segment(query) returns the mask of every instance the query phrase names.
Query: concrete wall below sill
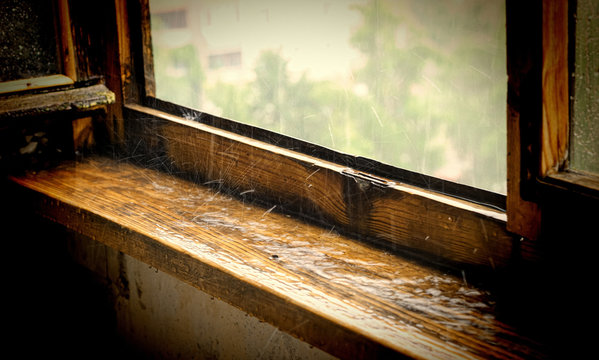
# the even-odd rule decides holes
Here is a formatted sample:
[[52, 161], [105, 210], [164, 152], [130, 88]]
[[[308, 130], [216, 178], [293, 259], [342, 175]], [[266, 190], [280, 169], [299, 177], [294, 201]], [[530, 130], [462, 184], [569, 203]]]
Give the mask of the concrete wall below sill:
[[75, 261], [93, 272], [106, 286], [113, 302], [117, 333], [140, 354], [156, 359], [332, 359], [330, 355], [281, 331], [276, 328], [161, 271], [93, 240], [78, 235], [69, 240], [69, 252]]

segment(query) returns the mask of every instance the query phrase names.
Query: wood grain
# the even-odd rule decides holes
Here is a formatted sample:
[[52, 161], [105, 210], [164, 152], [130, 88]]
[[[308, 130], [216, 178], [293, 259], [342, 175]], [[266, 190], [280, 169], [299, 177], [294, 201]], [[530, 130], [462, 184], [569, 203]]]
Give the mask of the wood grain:
[[156, 87], [154, 75], [154, 69], [153, 50], [150, 20], [151, 14], [150, 16], [149, 0], [138, 0], [140, 9], [141, 24], [142, 32], [141, 30], [143, 49], [142, 48], [143, 56], [143, 69], [145, 88], [145, 95], [149, 97], [156, 97]]
[[73, 148], [76, 153], [82, 153], [91, 150], [95, 144], [95, 140], [93, 130], [93, 117], [84, 117], [82, 118], [75, 119], [72, 121], [73, 143]]
[[568, 157], [569, 127], [569, 78], [568, 55], [568, 1], [560, 0], [561, 1], [543, 0], [543, 57], [542, 78], [543, 100], [542, 145], [540, 176], [545, 176], [563, 169]]
[[11, 178], [23, 191], [20, 198], [32, 210], [47, 218], [141, 260], [337, 356], [344, 358], [368, 358], [405, 356], [424, 359], [543, 358], [542, 348], [535, 342], [519, 335], [517, 329], [499, 320], [494, 312], [496, 299], [489, 293], [466, 284], [463, 279], [447, 275], [369, 246], [328, 229], [302, 222], [268, 208], [249, 203], [164, 173], [102, 158], [94, 158], [81, 163], [67, 163], [55, 169]]
[[[521, 146], [520, 127], [520, 113], [508, 104], [508, 153], [507, 170], [508, 174], [507, 229], [512, 232], [526, 239], [526, 246], [531, 242], [536, 242], [539, 234], [541, 223], [541, 211], [539, 205], [534, 202], [524, 200], [521, 195], [522, 171], [522, 166], [520, 146]], [[532, 250], [531, 254], [535, 254]]]
[[152, 163], [157, 159], [171, 167], [171, 171], [187, 174], [201, 182], [216, 182], [234, 194], [245, 193], [295, 213], [315, 219], [345, 233], [350, 233], [395, 249], [409, 249], [424, 253], [435, 262], [466, 264], [491, 268], [507, 266], [511, 260], [513, 237], [505, 229], [505, 213], [472, 203], [385, 179], [377, 178], [322, 160], [161, 112], [134, 105], [128, 105], [131, 128], [128, 132], [134, 149], [132, 156], [144, 154], [163, 154], [147, 160]]
[[[526, 240], [521, 244], [528, 248], [534, 248], [539, 235], [542, 217], [540, 207], [536, 202], [534, 185], [539, 169], [540, 155], [540, 147], [538, 143], [542, 113], [541, 65], [542, 61], [542, 8], [540, 2], [525, 2], [514, 0], [507, 0], [506, 8], [508, 92], [507, 97], [507, 203], [507, 229]], [[522, 251], [524, 258], [537, 257], [534, 251]]]
[[70, 13], [69, 4], [69, 0], [57, 0], [60, 41], [60, 47], [63, 66], [63, 73], [74, 81], [78, 81], [77, 72], [77, 66], [75, 58], [75, 49], [72, 34]]

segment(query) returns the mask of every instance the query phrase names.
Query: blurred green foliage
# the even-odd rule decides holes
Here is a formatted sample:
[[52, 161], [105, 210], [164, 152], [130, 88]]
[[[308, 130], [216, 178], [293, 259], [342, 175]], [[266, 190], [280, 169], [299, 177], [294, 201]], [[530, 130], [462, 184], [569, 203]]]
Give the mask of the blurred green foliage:
[[155, 70], [155, 81], [158, 85], [159, 97], [193, 108], [201, 108], [202, 104], [204, 73], [196, 50], [194, 46], [190, 44], [178, 48], [154, 47], [153, 52]]
[[[245, 83], [218, 82], [202, 88], [203, 73], [193, 49], [188, 46], [177, 49], [155, 51], [157, 90], [169, 100], [200, 109], [205, 105], [201, 99], [220, 111], [219, 115], [282, 133], [341, 151], [371, 158], [396, 166], [502, 193], [506, 192], [506, 71], [504, 2], [480, 0], [414, 1], [369, 0], [352, 6], [363, 20], [362, 25], [354, 29], [349, 42], [364, 55], [363, 67], [355, 71], [355, 84], [367, 89], [360, 92], [334, 82], [313, 80], [305, 74], [293, 80], [288, 70], [288, 61], [277, 50], [264, 50], [254, 66], [255, 80]], [[169, 78], [163, 66], [174, 68], [183, 63], [188, 68], [187, 75], [179, 79]]]

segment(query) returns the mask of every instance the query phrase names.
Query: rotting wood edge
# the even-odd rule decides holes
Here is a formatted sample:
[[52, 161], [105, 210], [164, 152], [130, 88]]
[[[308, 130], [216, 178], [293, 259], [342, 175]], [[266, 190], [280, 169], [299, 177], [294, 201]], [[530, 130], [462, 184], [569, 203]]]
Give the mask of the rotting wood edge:
[[115, 102], [115, 95], [105, 85], [99, 84], [86, 87], [51, 92], [39, 94], [33, 94], [16, 97], [11, 97], [0, 100], [0, 118], [17, 118], [41, 114], [46, 114], [61, 111], [91, 111]]

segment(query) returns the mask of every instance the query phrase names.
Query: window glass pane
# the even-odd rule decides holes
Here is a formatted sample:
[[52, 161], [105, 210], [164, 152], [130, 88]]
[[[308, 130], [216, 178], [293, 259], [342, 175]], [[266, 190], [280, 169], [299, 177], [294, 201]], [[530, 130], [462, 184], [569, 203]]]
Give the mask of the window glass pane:
[[572, 116], [571, 140], [571, 152], [570, 161], [573, 169], [599, 173], [599, 1], [593, 0], [578, 0], [575, 33], [575, 59], [574, 96]]
[[[204, 1], [150, 0], [157, 97], [204, 111], [278, 132], [344, 152], [371, 158], [399, 167], [502, 193], [506, 187], [506, 88], [505, 3], [498, 0], [404, 0], [315, 0], [293, 1], [271, 0], [220, 0]], [[183, 28], [169, 26], [164, 13], [185, 11], [188, 20]]]

